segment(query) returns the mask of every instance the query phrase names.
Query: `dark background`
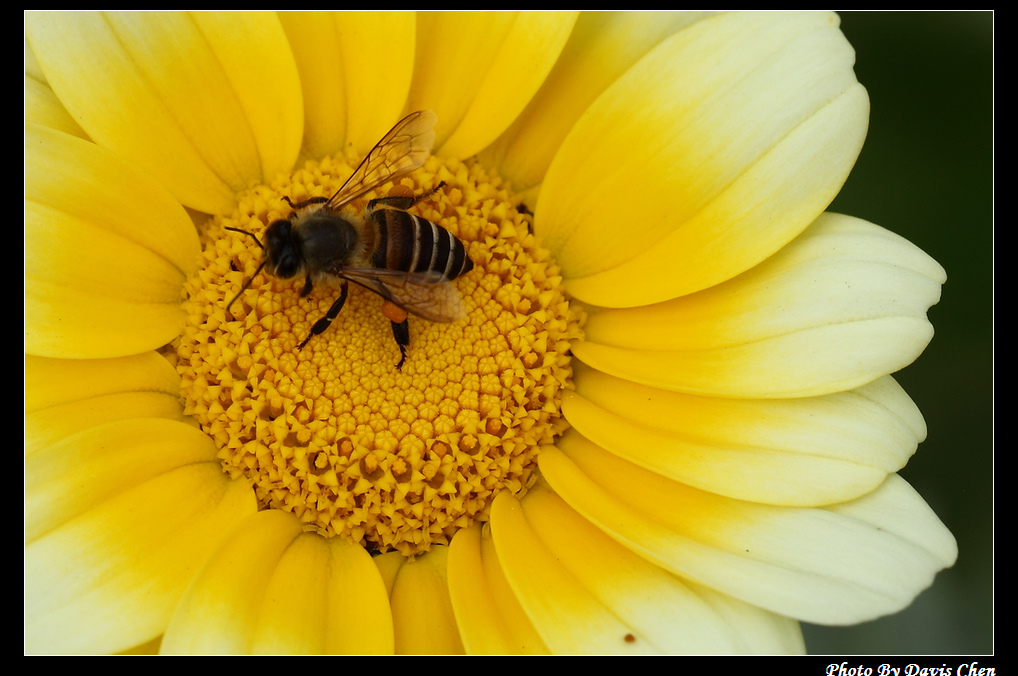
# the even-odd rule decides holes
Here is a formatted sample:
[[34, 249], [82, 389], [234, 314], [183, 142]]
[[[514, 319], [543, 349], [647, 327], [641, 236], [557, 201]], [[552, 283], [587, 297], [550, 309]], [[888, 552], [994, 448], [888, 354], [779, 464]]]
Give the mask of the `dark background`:
[[993, 653], [993, 14], [989, 12], [900, 13], [896, 12], [841, 12], [843, 31], [856, 50], [856, 74], [870, 94], [871, 116], [868, 137], [856, 167], [830, 210], [864, 218], [905, 236], [941, 263], [949, 275], [940, 303], [928, 313], [937, 332], [926, 352], [912, 365], [895, 375], [926, 417], [929, 437], [901, 473], [922, 495], [958, 539], [959, 557], [955, 567], [939, 574], [931, 588], [900, 614], [853, 627], [803, 627], [810, 654], [938, 655]]

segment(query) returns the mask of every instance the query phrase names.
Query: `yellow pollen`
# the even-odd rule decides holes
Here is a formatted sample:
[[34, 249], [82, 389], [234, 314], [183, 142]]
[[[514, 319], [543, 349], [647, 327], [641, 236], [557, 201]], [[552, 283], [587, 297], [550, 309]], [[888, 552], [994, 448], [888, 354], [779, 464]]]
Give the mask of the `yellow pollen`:
[[[435, 323], [409, 315], [410, 343], [402, 370], [396, 370], [401, 355], [380, 297], [352, 283], [345, 306], [329, 327], [297, 350], [339, 295], [338, 280], [318, 284], [302, 299], [303, 277], [286, 280], [255, 272], [265, 255], [253, 237], [224, 229], [237, 228], [262, 238], [268, 224], [291, 213], [282, 196], [294, 202], [333, 195], [353, 169], [347, 161], [325, 159], [269, 186], [260, 186], [239, 196], [235, 214], [212, 219], [203, 230], [202, 271], [186, 284], [188, 323], [171, 356], [181, 375], [185, 409], [218, 444], [224, 468], [232, 476], [250, 479], [261, 508], [291, 510], [308, 528], [325, 536], [339, 536], [378, 552], [396, 550], [409, 557], [450, 541], [455, 532], [486, 516], [492, 498], [502, 490], [521, 495], [535, 480], [537, 453], [568, 427], [559, 410], [563, 391], [571, 386], [570, 342], [579, 336], [583, 315], [568, 304], [556, 266], [531, 233], [531, 217], [500, 179], [477, 164], [430, 158], [422, 169], [379, 191], [381, 195], [420, 195], [445, 181], [445, 185], [413, 206], [410, 212], [443, 226], [463, 242], [476, 267], [453, 282], [462, 297], [467, 317], [452, 324]], [[227, 312], [226, 306], [253, 274], [253, 281]], [[370, 193], [354, 203], [359, 210], [376, 194]]]

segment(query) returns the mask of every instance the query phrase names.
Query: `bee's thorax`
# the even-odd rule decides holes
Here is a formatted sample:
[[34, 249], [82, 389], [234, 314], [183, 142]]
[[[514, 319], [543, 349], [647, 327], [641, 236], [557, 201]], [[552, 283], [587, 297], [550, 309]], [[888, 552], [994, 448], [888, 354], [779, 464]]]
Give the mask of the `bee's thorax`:
[[354, 227], [347, 221], [336, 216], [312, 215], [301, 220], [294, 227], [291, 239], [292, 247], [303, 262], [305, 271], [315, 276], [324, 272], [334, 271], [351, 264], [359, 244], [359, 237]]

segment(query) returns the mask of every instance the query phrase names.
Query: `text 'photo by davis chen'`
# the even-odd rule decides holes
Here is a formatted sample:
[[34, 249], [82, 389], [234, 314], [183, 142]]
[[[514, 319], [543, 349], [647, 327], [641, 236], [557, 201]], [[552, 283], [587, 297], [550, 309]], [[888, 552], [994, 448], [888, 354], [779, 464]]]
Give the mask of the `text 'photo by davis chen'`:
[[919, 410], [890, 374], [916, 360], [933, 335], [925, 312], [938, 301], [945, 271], [920, 249], [880, 226], [825, 210], [849, 174], [866, 136], [869, 99], [853, 73], [854, 54], [832, 13], [31, 13], [26, 14], [25, 251], [26, 325], [25, 648], [28, 653], [798, 653], [805, 650], [799, 623], [854, 624], [903, 609], [956, 557], [955, 540], [919, 495], [898, 474], [927, 432]]

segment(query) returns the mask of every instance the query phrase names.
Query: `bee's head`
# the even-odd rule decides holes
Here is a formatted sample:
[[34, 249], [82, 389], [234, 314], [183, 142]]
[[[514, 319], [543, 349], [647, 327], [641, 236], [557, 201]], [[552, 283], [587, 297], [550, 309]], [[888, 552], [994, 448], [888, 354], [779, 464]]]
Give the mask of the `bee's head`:
[[296, 238], [291, 237], [292, 225], [290, 221], [285, 219], [275, 221], [269, 225], [265, 232], [265, 263], [271, 275], [284, 279], [289, 279], [298, 275], [302, 267], [300, 253], [298, 249], [300, 245]]

